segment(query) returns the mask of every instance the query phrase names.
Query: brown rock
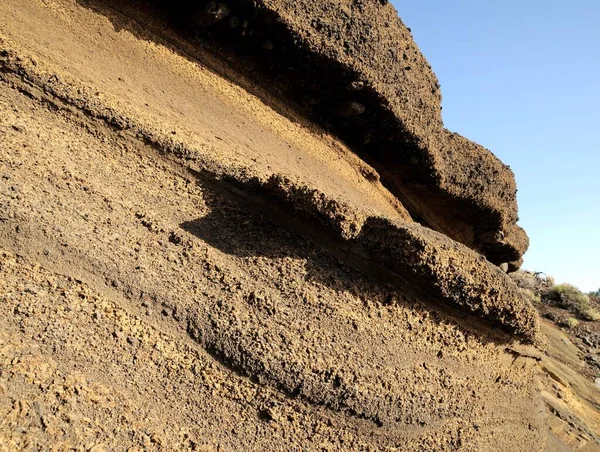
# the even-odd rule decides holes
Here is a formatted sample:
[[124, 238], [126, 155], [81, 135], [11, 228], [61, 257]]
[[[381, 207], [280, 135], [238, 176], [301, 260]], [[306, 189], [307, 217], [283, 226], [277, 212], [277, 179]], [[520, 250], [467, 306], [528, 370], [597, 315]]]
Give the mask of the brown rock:
[[[413, 215], [427, 225], [472, 248], [482, 252], [494, 263], [517, 261], [527, 248], [526, 234], [516, 225], [517, 217], [516, 186], [512, 171], [485, 148], [445, 129], [441, 117], [441, 95], [437, 79], [392, 5], [387, 2], [327, 0], [318, 2], [303, 0], [257, 0], [255, 11], [266, 25], [261, 34], [278, 33], [283, 47], [288, 46], [286, 53], [292, 55], [285, 65], [292, 68], [289, 75], [301, 74], [302, 83], [291, 82], [290, 86], [302, 85], [314, 91], [309, 95], [328, 96], [334, 101], [335, 82], [350, 77], [345, 87], [352, 86], [353, 81], [360, 80], [364, 87], [361, 91], [364, 110], [341, 105], [334, 110], [336, 115], [343, 118], [360, 114], [376, 139], [352, 139], [353, 128], [338, 130], [341, 136], [371, 156], [385, 184], [406, 206]], [[486, 236], [489, 231], [503, 232], [503, 239], [490, 242]]]

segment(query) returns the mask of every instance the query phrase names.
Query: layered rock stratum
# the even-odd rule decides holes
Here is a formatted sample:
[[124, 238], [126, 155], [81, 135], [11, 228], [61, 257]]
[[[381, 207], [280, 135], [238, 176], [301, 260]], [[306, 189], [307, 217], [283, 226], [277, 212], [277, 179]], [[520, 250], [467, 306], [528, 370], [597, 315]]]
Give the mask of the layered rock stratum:
[[377, 1], [249, 1], [183, 3], [52, 0], [6, 0], [0, 4], [0, 415], [0, 443], [10, 450], [45, 448], [95, 450], [539, 450], [549, 436], [539, 384], [539, 362], [547, 343], [534, 307], [498, 265], [510, 262], [513, 269], [526, 248], [527, 238], [517, 225], [516, 189], [512, 172], [486, 149], [443, 129], [438, 82], [391, 5]]

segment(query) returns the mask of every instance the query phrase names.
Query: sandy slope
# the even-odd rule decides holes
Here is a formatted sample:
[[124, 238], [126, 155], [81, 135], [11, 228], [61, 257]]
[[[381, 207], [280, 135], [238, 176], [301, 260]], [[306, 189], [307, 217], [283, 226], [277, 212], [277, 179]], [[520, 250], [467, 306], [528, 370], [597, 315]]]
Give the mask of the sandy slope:
[[[363, 173], [373, 172], [341, 143], [317, 130], [306, 129], [298, 116], [288, 119], [258, 97], [233, 84], [209, 69], [183, 57], [164, 46], [138, 38], [126, 30], [115, 30], [108, 18], [78, 6], [76, 2], [24, 2], [10, 0], [2, 3], [2, 35], [19, 48], [21, 56], [33, 56], [52, 74], [77, 87], [79, 94], [101, 97], [100, 102], [111, 106], [116, 115], [133, 118], [154, 134], [171, 134], [174, 142], [184, 142], [196, 151], [194, 158], [205, 157], [255, 168], [260, 173], [284, 171], [315, 184], [332, 195], [343, 196], [354, 202], [370, 205], [390, 215], [397, 213], [389, 204], [390, 198], [380, 185], [367, 181]], [[277, 103], [278, 108], [289, 110]]]
[[21, 66], [3, 66], [0, 84], [0, 332], [0, 442], [8, 448], [69, 447], [96, 450], [158, 449], [233, 450], [536, 450], [546, 439], [543, 403], [538, 390], [538, 352], [485, 322], [415, 292], [408, 284], [372, 277], [295, 218], [279, 218], [273, 205], [261, 208], [240, 198], [220, 174], [239, 180], [281, 172], [336, 198], [394, 220], [408, 219], [406, 212], [390, 197], [369, 168], [340, 143], [270, 99], [251, 94], [190, 58], [113, 26], [107, 18], [71, 0], [7, 1], [0, 4], [0, 38], [5, 54], [20, 59]]
[[[449, 446], [474, 436], [476, 429], [491, 429], [490, 435], [517, 428], [525, 417], [534, 425], [537, 414], [529, 409], [534, 400], [532, 380], [534, 369], [526, 358], [515, 370], [512, 355], [503, 356], [505, 346], [483, 343], [467, 329], [392, 288], [372, 284], [304, 239], [286, 231], [232, 201], [207, 184], [199, 183], [144, 145], [98, 124], [81, 123], [68, 113], [53, 111], [13, 90], [3, 88], [3, 144], [2, 206], [5, 213], [1, 235], [4, 245], [53, 271], [85, 281], [108, 298], [148, 328], [159, 319], [173, 318], [171, 329], [187, 336], [188, 347], [198, 342], [216, 359], [253, 378], [246, 382], [255, 389], [281, 387], [280, 399], [293, 395], [312, 414], [312, 403], [347, 412], [337, 421], [349, 424], [334, 431], [350, 431], [356, 439], [376, 446], [400, 444], [415, 436], [417, 443], [432, 441]], [[5, 303], [3, 318], [17, 330], [25, 317], [31, 317], [31, 328], [20, 333], [34, 340], [47, 329], [68, 350], [72, 341], [58, 324], [40, 314], [30, 315]], [[130, 387], [133, 383], [120, 376], [131, 368], [132, 362], [108, 364], [119, 351], [91, 353], [103, 359], [99, 368], [81, 364], [89, 380], [107, 376]], [[110, 345], [101, 336], [112, 333], [111, 328], [97, 332], [101, 337], [91, 336], [85, 323], [77, 327], [77, 334], [93, 344]], [[21, 298], [17, 277], [4, 291], [4, 297]], [[258, 437], [239, 435], [228, 445], [257, 444]], [[55, 357], [77, 367], [80, 356]], [[50, 297], [32, 303], [47, 303], [47, 309], [59, 302]], [[302, 420], [290, 429], [303, 431], [307, 427]], [[221, 425], [217, 421], [211, 433], [218, 438]], [[208, 412], [220, 417], [221, 409], [210, 408]], [[255, 412], [253, 423], [265, 423]], [[117, 437], [112, 446], [124, 445]], [[507, 377], [506, 385], [495, 383]], [[333, 436], [339, 447], [341, 436]], [[149, 316], [140, 306], [147, 305]]]

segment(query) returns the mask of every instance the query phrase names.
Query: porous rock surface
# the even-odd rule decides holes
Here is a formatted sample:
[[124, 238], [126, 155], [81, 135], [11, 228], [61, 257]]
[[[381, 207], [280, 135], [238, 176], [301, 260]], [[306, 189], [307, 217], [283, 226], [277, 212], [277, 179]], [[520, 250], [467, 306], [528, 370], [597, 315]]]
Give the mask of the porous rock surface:
[[[376, 168], [358, 158], [352, 148], [285, 106], [286, 99], [243, 77], [244, 69], [232, 66], [221, 48], [205, 43], [192, 46], [150, 10], [71, 0], [7, 0], [0, 4], [0, 323], [0, 443], [12, 449], [74, 448], [93, 450], [537, 450], [545, 444], [547, 425], [538, 386], [539, 349], [545, 345], [534, 309], [503, 272], [464, 244], [412, 221], [411, 211], [378, 179]], [[272, 2], [263, 7], [292, 10], [292, 3]]]
[[[249, 18], [249, 27], [258, 37], [243, 38], [258, 45], [268, 38], [274, 43], [267, 59], [284, 60], [285, 67], [270, 65], [270, 75], [284, 78], [298, 97], [317, 99], [316, 117], [325, 117], [335, 130], [369, 158], [381, 175], [384, 183], [421, 222], [484, 254], [495, 264], [518, 261], [528, 248], [527, 236], [517, 225], [516, 185], [512, 171], [487, 149], [443, 127], [441, 116], [441, 95], [439, 82], [391, 4], [374, 0], [328, 0], [316, 2], [308, 0], [255, 0], [250, 2], [228, 2], [233, 6], [230, 15], [241, 14]], [[346, 121], [330, 117], [358, 100], [365, 112]], [[228, 28], [220, 34], [215, 25], [217, 37], [225, 33], [229, 39], [236, 33]], [[368, 140], [361, 139], [360, 134], [368, 136]]]

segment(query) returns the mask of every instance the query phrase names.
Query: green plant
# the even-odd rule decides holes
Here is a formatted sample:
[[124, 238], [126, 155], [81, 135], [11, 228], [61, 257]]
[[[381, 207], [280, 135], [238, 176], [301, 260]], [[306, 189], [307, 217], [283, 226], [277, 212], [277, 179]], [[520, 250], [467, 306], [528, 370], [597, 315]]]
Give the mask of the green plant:
[[586, 320], [593, 321], [599, 321], [600, 319], [600, 312], [597, 310], [592, 308], [588, 308], [580, 313], [581, 317]]
[[531, 290], [527, 289], [521, 289], [522, 292], [529, 301], [533, 304], [539, 303], [542, 301], [541, 300], [540, 296], [535, 293]]
[[572, 329], [576, 328], [579, 324], [579, 321], [576, 319], [571, 317], [571, 318], [566, 319], [564, 323], [571, 329]]
[[527, 290], [534, 292], [537, 288], [539, 284], [539, 281], [533, 273], [525, 270], [519, 270], [515, 272], [510, 274], [511, 279], [522, 289]]
[[590, 301], [587, 295], [583, 294], [579, 289], [572, 285], [568, 284], [561, 284], [553, 287], [546, 293], [545, 298], [560, 307], [568, 310], [574, 313], [580, 314], [590, 308]]
[[[544, 299], [544, 295], [550, 288], [554, 286], [554, 279], [539, 272], [533, 272], [526, 270], [519, 270], [510, 274], [510, 278], [515, 282], [518, 287], [529, 293], [527, 296], [533, 302], [538, 302]], [[529, 294], [533, 294], [534, 298]]]

